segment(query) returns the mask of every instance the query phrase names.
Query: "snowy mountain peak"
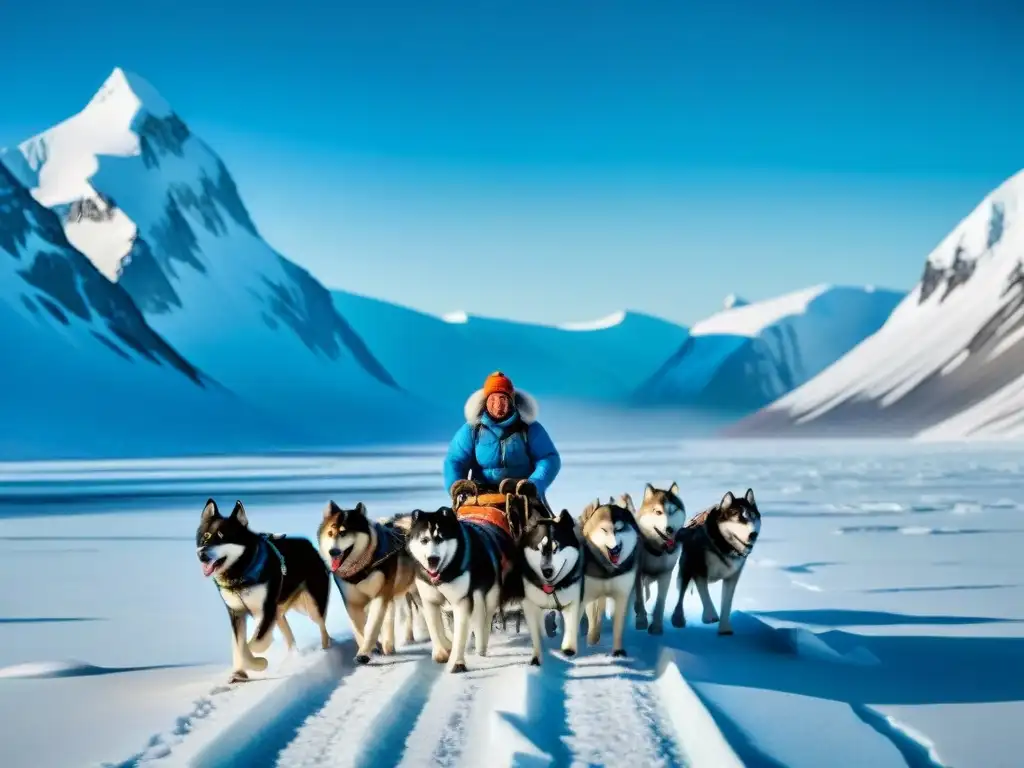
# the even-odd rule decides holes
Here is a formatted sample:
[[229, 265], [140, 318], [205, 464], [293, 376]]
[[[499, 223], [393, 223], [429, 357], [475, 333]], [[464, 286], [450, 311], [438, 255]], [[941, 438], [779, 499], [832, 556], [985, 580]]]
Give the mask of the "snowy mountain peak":
[[730, 293], [725, 298], [723, 304], [723, 309], [728, 310], [737, 307], [748, 305], [750, 302], [738, 296], [734, 293]]
[[158, 118], [165, 118], [173, 113], [171, 106], [147, 80], [133, 73], [129, 73], [117, 66], [89, 102], [84, 111], [88, 112], [103, 111], [106, 116], [113, 114], [126, 116], [130, 121], [141, 108]]
[[588, 321], [564, 323], [558, 326], [560, 329], [568, 331], [589, 331], [609, 329], [622, 324], [625, 320], [628, 312], [620, 310], [598, 319]]

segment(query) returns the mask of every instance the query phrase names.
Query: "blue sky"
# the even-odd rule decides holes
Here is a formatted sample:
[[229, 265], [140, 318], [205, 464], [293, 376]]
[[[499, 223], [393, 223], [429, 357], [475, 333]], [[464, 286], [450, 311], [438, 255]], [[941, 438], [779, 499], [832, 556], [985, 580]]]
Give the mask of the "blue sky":
[[1018, 2], [918, 0], [728, 2], [559, 0], [321, 3], [220, 2], [216, 10], [183, 0], [55, 2], [42, 14], [28, 2], [5, 3], [0, 145], [12, 144], [79, 110], [116, 65], [146, 77], [227, 163], [268, 241], [331, 285], [437, 312], [456, 309], [541, 322], [588, 319], [626, 307], [689, 323], [714, 311], [730, 291], [755, 300], [823, 281], [908, 288], [917, 280], [925, 255], [989, 190], [1024, 165], [1024, 5]]

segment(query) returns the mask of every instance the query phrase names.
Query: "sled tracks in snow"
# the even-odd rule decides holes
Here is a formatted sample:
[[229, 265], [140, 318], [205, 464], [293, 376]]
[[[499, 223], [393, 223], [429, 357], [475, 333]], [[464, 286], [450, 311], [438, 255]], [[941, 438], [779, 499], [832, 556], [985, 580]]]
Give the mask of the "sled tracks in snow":
[[189, 762], [202, 768], [333, 766], [349, 768], [477, 768], [481, 766], [673, 766], [725, 768], [742, 765], [668, 657], [655, 666], [634, 658], [612, 659], [605, 641], [572, 660], [546, 650], [542, 667], [529, 667], [528, 635], [492, 636], [487, 658], [467, 653], [468, 672], [454, 675], [430, 659], [429, 643], [417, 643], [390, 657], [375, 656], [370, 665], [357, 667], [333, 650], [328, 672], [306, 672], [277, 691], [246, 717], [231, 724]]

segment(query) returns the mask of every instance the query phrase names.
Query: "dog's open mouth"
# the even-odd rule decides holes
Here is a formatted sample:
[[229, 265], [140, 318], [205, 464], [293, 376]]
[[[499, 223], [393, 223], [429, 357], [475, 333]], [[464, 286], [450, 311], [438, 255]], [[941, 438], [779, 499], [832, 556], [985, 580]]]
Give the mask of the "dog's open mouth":
[[353, 547], [349, 547], [343, 552], [331, 558], [331, 571], [334, 572], [338, 571], [350, 553]]
[[204, 577], [209, 577], [225, 563], [227, 557], [222, 557], [214, 561], [201, 562]]
[[674, 535], [670, 535], [656, 529], [656, 532], [662, 540], [665, 551], [671, 553], [674, 549], [677, 542]]
[[619, 544], [614, 547], [607, 550], [608, 559], [613, 565], [617, 565], [619, 561], [623, 545]]
[[427, 562], [425, 568], [428, 576], [433, 583], [437, 583], [440, 579], [440, 558], [438, 557], [432, 556], [427, 558]]

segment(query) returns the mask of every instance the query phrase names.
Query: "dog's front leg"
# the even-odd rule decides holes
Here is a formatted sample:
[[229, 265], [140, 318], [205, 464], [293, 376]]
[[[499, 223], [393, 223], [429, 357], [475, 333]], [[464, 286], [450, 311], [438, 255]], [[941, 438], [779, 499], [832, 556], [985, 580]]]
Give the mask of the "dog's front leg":
[[641, 573], [634, 591], [634, 601], [635, 627], [639, 632], [648, 629], [648, 616], [644, 600], [644, 592], [643, 588], [645, 580]]
[[729, 577], [723, 580], [722, 586], [721, 609], [721, 618], [718, 630], [718, 635], [732, 635], [733, 631], [730, 619], [732, 603], [738, 581], [742, 572], [742, 568]]
[[355, 659], [358, 664], [367, 664], [370, 660], [370, 656], [376, 645], [387, 610], [387, 602], [384, 597], [378, 596], [369, 603], [367, 614], [367, 620], [362, 639]]
[[622, 657], [626, 656], [626, 652], [623, 646], [623, 639], [628, 603], [630, 595], [615, 596], [614, 600], [613, 623], [613, 646], [612, 657]]
[[581, 600], [577, 599], [562, 609], [561, 613], [563, 621], [563, 638], [561, 646], [562, 653], [569, 658], [577, 654], [581, 614]]
[[683, 628], [686, 624], [683, 606], [684, 597], [690, 582], [690, 573], [684, 568], [682, 556], [679, 563], [677, 582], [678, 588], [677, 601], [671, 619], [673, 626], [679, 628]]
[[394, 599], [388, 599], [382, 630], [382, 637], [381, 646], [383, 655], [393, 655], [395, 651], [395, 627], [397, 610]]
[[423, 615], [432, 644], [432, 657], [435, 662], [444, 663], [450, 659], [451, 647], [444, 630], [440, 604], [432, 602], [421, 595], [421, 607]]
[[451, 655], [448, 663], [450, 673], [459, 673], [467, 671], [465, 660], [465, 653], [469, 634], [471, 614], [468, 603], [470, 599], [464, 598], [454, 605], [454, 635]]
[[590, 646], [597, 645], [600, 641], [602, 630], [602, 626], [606, 608], [606, 598], [602, 596], [595, 599], [587, 605], [586, 612], [588, 620], [588, 630], [587, 641]]
[[709, 590], [707, 578], [705, 577], [696, 576], [694, 580], [703, 605], [703, 614], [702, 619], [703, 623], [708, 624], [719, 622], [719, 617], [715, 609]]
[[248, 676], [245, 670], [248, 653], [248, 646], [246, 640], [246, 624], [247, 614], [243, 612], [237, 612], [228, 608], [228, 612], [233, 635], [232, 654], [232, 673], [228, 683], [235, 683], [248, 680]]
[[654, 616], [648, 631], [654, 635], [661, 635], [663, 632], [663, 621], [668, 589], [671, 581], [672, 573], [670, 569], [657, 575], [657, 588], [658, 590], [654, 610]]
[[542, 649], [541, 642], [541, 626], [543, 619], [543, 611], [528, 599], [524, 599], [522, 603], [522, 611], [526, 621], [531, 638], [533, 655], [530, 662], [531, 666], [539, 666], [541, 662]]

